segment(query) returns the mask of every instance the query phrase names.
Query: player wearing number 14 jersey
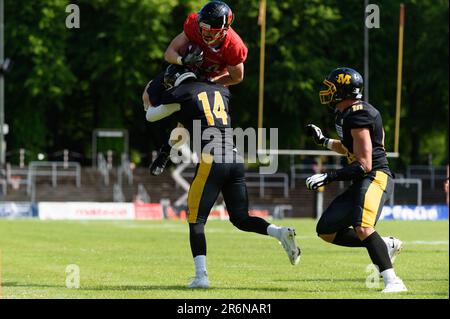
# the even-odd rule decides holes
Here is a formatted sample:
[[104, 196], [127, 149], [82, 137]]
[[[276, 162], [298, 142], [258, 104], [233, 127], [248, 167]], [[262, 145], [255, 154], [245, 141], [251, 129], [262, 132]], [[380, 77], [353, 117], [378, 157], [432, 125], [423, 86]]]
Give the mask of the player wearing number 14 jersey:
[[230, 93], [228, 89], [222, 85], [207, 81], [198, 81], [194, 73], [183, 67], [172, 65], [165, 71], [164, 84], [168, 89], [162, 96], [162, 105], [155, 107], [150, 107], [147, 112], [147, 120], [153, 122], [172, 115], [193, 135], [193, 121], [200, 121], [201, 135], [211, 128], [219, 133], [212, 139], [202, 140], [202, 153], [198, 154], [201, 159], [197, 166], [195, 176], [190, 187], [188, 198], [188, 218], [190, 234], [190, 244], [196, 271], [195, 279], [190, 283], [189, 288], [209, 288], [209, 282], [206, 267], [206, 241], [204, 229], [209, 214], [220, 192], [222, 192], [232, 224], [242, 231], [253, 232], [274, 237], [280, 241], [289, 257], [291, 264], [296, 265], [300, 258], [300, 250], [297, 246], [295, 238], [295, 230], [290, 227], [278, 227], [261, 218], [249, 216], [248, 209], [248, 198], [245, 180], [245, 171], [243, 162], [234, 151], [233, 140], [227, 137], [226, 129], [230, 127], [229, 103]]

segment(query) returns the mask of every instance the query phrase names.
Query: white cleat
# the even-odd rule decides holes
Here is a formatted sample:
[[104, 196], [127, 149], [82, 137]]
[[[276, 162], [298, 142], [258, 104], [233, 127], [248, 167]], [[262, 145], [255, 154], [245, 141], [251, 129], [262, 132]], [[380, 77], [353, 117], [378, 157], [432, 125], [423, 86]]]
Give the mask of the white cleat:
[[193, 280], [188, 286], [188, 288], [209, 288], [210, 286], [209, 280], [208, 277], [207, 272], [205, 272], [199, 276], [197, 275]]
[[407, 289], [402, 280], [398, 277], [391, 282], [387, 284], [382, 292], [383, 293], [387, 293], [406, 292], [407, 290]]
[[384, 242], [385, 241], [388, 251], [391, 262], [393, 264], [398, 254], [399, 254], [403, 247], [403, 242], [400, 240], [396, 238], [391, 236], [392, 237], [383, 237]]
[[292, 265], [296, 265], [299, 263], [300, 259], [301, 252], [299, 247], [297, 246], [295, 238], [296, 234], [294, 228], [284, 227], [280, 229], [280, 236], [279, 240], [286, 252]]

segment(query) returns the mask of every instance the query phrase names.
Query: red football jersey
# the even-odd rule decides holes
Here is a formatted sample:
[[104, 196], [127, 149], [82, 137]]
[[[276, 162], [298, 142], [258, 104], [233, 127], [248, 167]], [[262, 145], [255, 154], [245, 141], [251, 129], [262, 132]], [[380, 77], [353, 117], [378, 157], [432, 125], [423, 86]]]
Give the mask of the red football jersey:
[[203, 40], [201, 35], [199, 26], [197, 22], [197, 13], [190, 13], [188, 16], [184, 24], [184, 32], [190, 41], [202, 47], [204, 53], [203, 58], [203, 62], [200, 69], [209, 77], [214, 77], [226, 72], [227, 66], [234, 66], [244, 62], [247, 57], [248, 50], [239, 35], [230, 27], [222, 44], [217, 50], [208, 46]]

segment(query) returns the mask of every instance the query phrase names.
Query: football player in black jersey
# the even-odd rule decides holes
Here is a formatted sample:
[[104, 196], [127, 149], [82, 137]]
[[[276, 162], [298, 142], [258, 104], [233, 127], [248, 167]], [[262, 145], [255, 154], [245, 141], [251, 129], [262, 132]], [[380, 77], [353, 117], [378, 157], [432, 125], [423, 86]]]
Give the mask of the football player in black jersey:
[[362, 101], [363, 87], [363, 78], [358, 72], [350, 68], [343, 67], [333, 70], [323, 82], [326, 88], [320, 92], [320, 104], [327, 104], [335, 109], [335, 125], [339, 140], [327, 138], [323, 135], [320, 128], [312, 124], [307, 125], [307, 133], [312, 136], [316, 143], [347, 157], [348, 165], [341, 169], [313, 175], [306, 180], [307, 189], [315, 190], [334, 181], [352, 181], [351, 186], [343, 193], [337, 197], [323, 213], [316, 227], [317, 233], [323, 240], [338, 245], [349, 247], [366, 247], [372, 261], [378, 268], [385, 282], [384, 292], [399, 292], [408, 291], [401, 279], [395, 275], [392, 263], [402, 247], [402, 242], [394, 237], [381, 238], [374, 228], [385, 202], [392, 195], [393, 189], [392, 174], [389, 167], [384, 146], [384, 130], [381, 116], [378, 110], [371, 105]]
[[280, 241], [289, 257], [290, 262], [294, 265], [298, 264], [300, 257], [300, 252], [295, 239], [295, 229], [291, 227], [279, 227], [269, 223], [262, 218], [249, 216], [248, 211], [248, 198], [245, 180], [245, 170], [243, 162], [235, 150], [231, 129], [231, 119], [229, 113], [229, 104], [230, 93], [227, 87], [208, 81], [199, 81], [194, 73], [181, 66], [171, 65], [167, 68], [164, 78], [164, 84], [168, 90], [162, 95], [161, 105], [154, 107], [149, 107], [146, 116], [147, 120], [153, 122], [172, 115], [184, 126], [192, 139], [194, 130], [198, 129], [201, 137], [201, 149], [200, 160], [188, 194], [188, 218], [190, 234], [190, 244], [195, 266], [196, 274], [195, 278], [188, 287], [193, 288], [209, 288], [209, 282], [206, 267], [206, 242], [204, 227], [210, 212], [220, 192], [222, 192], [232, 224], [240, 230], [272, 236]]
[[[157, 154], [157, 156], [152, 162], [150, 166], [150, 171], [152, 175], [156, 176], [162, 173], [170, 161], [170, 153], [171, 147], [174, 142], [169, 140], [168, 135], [170, 135], [171, 127], [174, 127], [175, 124], [168, 120], [165, 120], [154, 137], [156, 143], [161, 145]], [[142, 95], [144, 110], [147, 111], [148, 107], [154, 105], [159, 105], [162, 95], [165, 90], [164, 83], [164, 77], [165, 71], [168, 65], [166, 64], [162, 72], [161, 72], [152, 80], [147, 84]], [[188, 43], [184, 49], [183, 58], [183, 63], [186, 67], [195, 72], [199, 72], [199, 65], [201, 64], [203, 57], [203, 50], [197, 45], [193, 43]]]

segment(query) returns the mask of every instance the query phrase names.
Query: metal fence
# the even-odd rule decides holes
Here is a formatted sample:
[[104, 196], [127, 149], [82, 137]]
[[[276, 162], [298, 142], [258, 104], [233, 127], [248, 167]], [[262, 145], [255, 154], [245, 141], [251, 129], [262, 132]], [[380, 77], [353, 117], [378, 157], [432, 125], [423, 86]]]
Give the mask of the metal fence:
[[30, 162], [28, 169], [28, 173], [27, 194], [31, 196], [31, 201], [34, 202], [36, 193], [36, 177], [51, 177], [52, 185], [55, 188], [58, 184], [58, 178], [63, 177], [74, 177], [76, 186], [79, 187], [81, 186], [81, 165], [77, 162], [48, 162], [40, 161], [38, 162]]

